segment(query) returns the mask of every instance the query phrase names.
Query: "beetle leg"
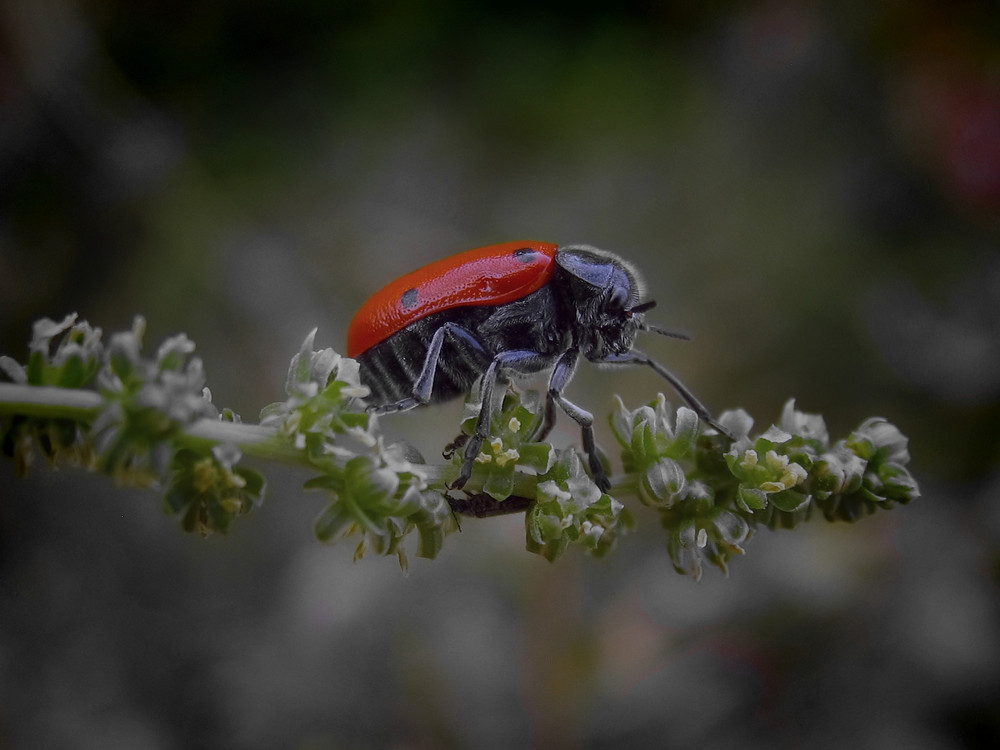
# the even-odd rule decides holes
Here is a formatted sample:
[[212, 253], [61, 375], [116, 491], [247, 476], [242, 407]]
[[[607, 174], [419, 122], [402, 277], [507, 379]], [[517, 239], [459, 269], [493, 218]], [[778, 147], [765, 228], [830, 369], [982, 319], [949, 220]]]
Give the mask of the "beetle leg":
[[555, 401], [547, 391], [543, 409], [542, 419], [530, 438], [530, 442], [539, 442], [544, 440], [551, 431], [554, 426], [556, 418]]
[[498, 378], [509, 373], [528, 375], [544, 369], [551, 364], [551, 357], [537, 352], [525, 350], [500, 351], [493, 359], [483, 375], [481, 387], [481, 406], [474, 433], [466, 442], [463, 455], [464, 459], [459, 475], [450, 486], [453, 489], [461, 489], [471, 476], [475, 460], [481, 451], [483, 442], [490, 434], [490, 425], [494, 388]]
[[684, 384], [678, 377], [665, 367], [641, 352], [634, 351], [618, 355], [613, 355], [594, 362], [613, 364], [635, 364], [648, 366], [665, 379], [702, 421], [714, 428], [731, 440], [735, 440], [735, 436], [726, 428], [717, 422], [708, 409]]
[[378, 414], [392, 413], [411, 409], [428, 403], [431, 398], [435, 374], [445, 337], [450, 335], [472, 348], [485, 352], [481, 343], [476, 336], [467, 329], [453, 322], [446, 322], [436, 330], [430, 341], [421, 371], [414, 384], [411, 396], [394, 403], [369, 407], [369, 411]]
[[586, 454], [593, 479], [602, 492], [607, 492], [611, 484], [597, 453], [593, 425], [593, 415], [562, 396], [562, 391], [568, 383], [575, 370], [579, 354], [578, 350], [570, 349], [563, 354], [556, 363], [550, 377], [548, 393], [548, 401], [556, 404], [581, 427], [583, 447]]

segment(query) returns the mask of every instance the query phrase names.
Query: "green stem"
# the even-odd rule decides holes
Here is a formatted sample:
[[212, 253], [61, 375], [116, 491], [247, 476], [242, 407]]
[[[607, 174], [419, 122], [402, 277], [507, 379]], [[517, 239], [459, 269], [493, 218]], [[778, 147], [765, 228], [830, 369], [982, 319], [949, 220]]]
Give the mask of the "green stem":
[[[46, 419], [65, 419], [86, 424], [95, 421], [105, 401], [101, 394], [88, 390], [0, 383], [0, 413]], [[276, 429], [257, 425], [221, 421], [205, 418], [193, 422], [174, 438], [179, 444], [191, 447], [202, 447], [225, 443], [235, 444], [247, 455], [305, 466], [309, 464], [303, 453], [279, 438]]]
[[[244, 455], [267, 460], [271, 460], [310, 469], [317, 469], [303, 450], [295, 448], [279, 435], [277, 429], [258, 425], [223, 421], [204, 418], [190, 424], [172, 438], [178, 445], [194, 448], [205, 448], [224, 443], [237, 445]], [[47, 419], [64, 419], [86, 424], [92, 423], [97, 417], [105, 402], [100, 393], [91, 390], [0, 383], [0, 415], [8, 414]], [[432, 482], [442, 480], [446, 467], [427, 465], [428, 479]]]
[[16, 384], [0, 383], [0, 414], [14, 414], [40, 418], [65, 419], [82, 422], [92, 421], [98, 414], [104, 401], [99, 394], [93, 391], [45, 386], [35, 386]]
[[279, 437], [276, 429], [253, 424], [227, 422], [205, 418], [193, 422], [174, 438], [177, 443], [192, 448], [211, 446], [224, 443], [238, 446], [244, 455], [306, 467], [310, 466], [304, 451], [295, 448]]

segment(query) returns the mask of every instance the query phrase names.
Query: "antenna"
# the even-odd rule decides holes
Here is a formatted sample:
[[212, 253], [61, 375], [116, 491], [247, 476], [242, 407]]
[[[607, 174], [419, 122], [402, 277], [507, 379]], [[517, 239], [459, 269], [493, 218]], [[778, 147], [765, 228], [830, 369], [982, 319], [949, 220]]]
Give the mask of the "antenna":
[[[691, 340], [688, 334], [663, 328], [655, 325], [643, 322], [639, 324], [640, 330], [648, 331], [672, 338], [683, 340]], [[631, 313], [644, 313], [656, 306], [656, 300], [649, 300], [634, 306], [627, 311]]]
[[689, 334], [677, 331], [674, 331], [657, 326], [643, 323], [641, 328], [644, 330], [656, 333], [665, 336], [681, 340], [689, 340], [692, 338]]

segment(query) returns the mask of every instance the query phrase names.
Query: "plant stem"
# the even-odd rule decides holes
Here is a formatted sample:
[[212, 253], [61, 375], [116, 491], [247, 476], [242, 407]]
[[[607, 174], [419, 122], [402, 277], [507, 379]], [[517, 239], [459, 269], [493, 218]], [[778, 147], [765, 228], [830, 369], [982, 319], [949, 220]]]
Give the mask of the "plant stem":
[[65, 419], [82, 422], [92, 421], [100, 411], [103, 401], [100, 395], [94, 391], [44, 386], [38, 386], [4, 383], [0, 383], [0, 414], [16, 414], [40, 418]]
[[238, 446], [243, 454], [269, 460], [274, 460], [301, 466], [309, 466], [305, 453], [279, 438], [277, 429], [253, 424], [234, 423], [204, 418], [192, 423], [174, 438], [177, 443], [194, 448], [226, 443]]
[[[267, 460], [271, 460], [315, 470], [305, 451], [296, 447], [280, 436], [276, 428], [257, 425], [203, 418], [186, 426], [172, 438], [177, 444], [193, 448], [208, 448], [220, 444], [235, 444], [244, 455]], [[64, 419], [85, 424], [92, 423], [98, 416], [105, 402], [100, 393], [91, 390], [0, 383], [0, 415], [9, 414], [45, 419]], [[424, 467], [430, 481], [441, 480], [443, 467], [428, 465]]]
[[[95, 421], [105, 401], [99, 393], [89, 390], [2, 383], [0, 387], [0, 414], [13, 414], [45, 419], [64, 419], [87, 424]], [[192, 447], [200, 447], [226, 443], [235, 444], [247, 455], [308, 466], [303, 452], [277, 438], [277, 430], [269, 427], [202, 418], [188, 425], [174, 438], [178, 443]]]

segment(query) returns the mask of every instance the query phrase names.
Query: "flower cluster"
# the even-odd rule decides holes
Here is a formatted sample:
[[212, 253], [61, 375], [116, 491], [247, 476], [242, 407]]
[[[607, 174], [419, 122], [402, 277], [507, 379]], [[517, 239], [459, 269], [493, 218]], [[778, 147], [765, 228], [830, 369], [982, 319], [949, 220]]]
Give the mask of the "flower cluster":
[[257, 472], [239, 464], [242, 454], [236, 446], [231, 444], [220, 444], [213, 447], [208, 455], [188, 448], [181, 448], [175, 452], [172, 459], [170, 480], [164, 496], [164, 510], [171, 515], [179, 515], [183, 530], [204, 535], [211, 533], [226, 533], [236, 518], [249, 512], [262, 501], [264, 489], [264, 477]]
[[[542, 402], [540, 394], [534, 390], [521, 394], [509, 387], [503, 393], [499, 407], [492, 415], [492, 436], [486, 440], [476, 461], [470, 486], [480, 486], [483, 492], [500, 503], [515, 493], [518, 479], [524, 475], [537, 476], [548, 472], [555, 460], [555, 451], [550, 444], [532, 441], [541, 424]], [[462, 451], [457, 449], [464, 445], [466, 437], [472, 435], [482, 405], [477, 392], [472, 392], [466, 402], [461, 436], [447, 452], [456, 475], [463, 462]]]
[[[675, 568], [679, 572], [701, 577], [703, 559], [725, 570], [730, 557], [744, 552], [740, 545], [750, 536], [751, 526], [741, 516], [716, 501], [731, 490], [734, 481], [718, 458], [726, 439], [711, 428], [704, 430], [696, 413], [687, 407], [681, 407], [674, 413], [660, 393], [656, 400], [635, 410], [628, 410], [619, 398], [611, 419], [612, 429], [620, 445], [626, 474], [635, 477], [637, 495], [642, 502], [657, 509], [667, 534], [667, 548]], [[749, 426], [748, 418], [744, 412], [727, 412], [720, 417], [720, 422], [736, 435], [744, 435]]]
[[[503, 504], [516, 498], [516, 510], [526, 510], [526, 547], [552, 561], [563, 554], [571, 543], [578, 543], [595, 556], [602, 556], [612, 549], [619, 536], [632, 527], [632, 518], [621, 502], [601, 491], [585, 471], [576, 449], [558, 450], [549, 443], [533, 441], [542, 420], [543, 396], [534, 390], [521, 394], [512, 389], [507, 389], [493, 418], [493, 435], [484, 445], [467, 488], [481, 487], [481, 493], [494, 501], [495, 512], [502, 512]], [[463, 423], [464, 435], [472, 434], [482, 404], [474, 395], [466, 402], [466, 418]], [[459, 451], [452, 451], [452, 464], [456, 471], [463, 461]]]
[[817, 506], [827, 520], [852, 520], [897, 503], [906, 503], [920, 495], [918, 488], [906, 466], [909, 460], [905, 435], [881, 417], [867, 420], [846, 439], [831, 443], [823, 417], [798, 411], [789, 399], [777, 424], [751, 438], [752, 420], [744, 411], [723, 412], [719, 421], [737, 437], [726, 450], [715, 430], [702, 430], [696, 415], [684, 406], [672, 413], [661, 394], [654, 403], [628, 411], [620, 401], [611, 423], [622, 449], [625, 471], [636, 476], [638, 498], [660, 511], [661, 521], [668, 534], [667, 546], [676, 570], [700, 577], [704, 561], [725, 569], [730, 557], [743, 552], [742, 546], [757, 525], [788, 528], [808, 519]]
[[847, 438], [831, 443], [823, 416], [798, 411], [792, 399], [784, 405], [780, 421], [751, 443], [747, 436], [737, 441], [725, 456], [731, 471], [740, 481], [737, 502], [744, 511], [761, 514], [760, 520], [770, 526], [790, 527], [808, 518], [814, 507], [819, 508], [826, 519], [852, 521], [898, 502], [904, 504], [919, 496], [918, 486], [907, 468], [909, 457], [906, 437], [893, 425], [882, 418], [868, 418]]
[[194, 344], [183, 334], [168, 339], [159, 348], [155, 359], [142, 356], [142, 342], [146, 321], [137, 316], [131, 331], [113, 334], [107, 346], [105, 364], [97, 374], [98, 387], [105, 399], [104, 407], [90, 429], [101, 469], [122, 483], [140, 486], [156, 486], [169, 472], [174, 448], [170, 440], [185, 427], [202, 418], [217, 419], [220, 414], [211, 401], [201, 360], [193, 356]]
[[[75, 313], [59, 322], [44, 318], [34, 324], [27, 362], [25, 366], [8, 356], [0, 356], [0, 381], [36, 387], [80, 389], [92, 383], [103, 360], [102, 331], [84, 322], [77, 323]], [[54, 465], [89, 467], [94, 463], [94, 453], [84, 440], [80, 425], [76, 420], [63, 417], [54, 412], [53, 416], [43, 414], [15, 414], [0, 421], [1, 449], [4, 454], [14, 459], [18, 475], [23, 477], [27, 474], [36, 455], [40, 453]]]
[[634, 527], [633, 518], [622, 503], [607, 493], [603, 493], [584, 471], [582, 463], [575, 449], [558, 450], [554, 464], [539, 478], [532, 503], [526, 515], [527, 548], [553, 561], [566, 551], [570, 543], [579, 543], [590, 553], [599, 557], [611, 551], [620, 536]]
[[306, 488], [326, 492], [329, 502], [314, 524], [316, 536], [325, 542], [356, 535], [360, 537], [356, 559], [369, 551], [384, 555], [396, 555], [404, 569], [407, 561], [401, 541], [412, 531], [418, 532], [418, 556], [432, 558], [440, 551], [445, 535], [457, 527], [441, 492], [429, 489], [429, 470], [421, 461], [411, 461], [401, 444], [386, 445], [377, 431], [377, 418], [365, 411], [364, 399], [369, 390], [359, 382], [357, 362], [328, 349], [314, 350], [315, 330], [307, 336], [290, 366], [286, 383], [287, 400], [266, 406], [261, 415], [261, 426], [276, 428], [278, 434], [300, 451], [320, 474], [306, 482]]
[[[160, 346], [154, 359], [142, 356], [145, 321], [137, 316], [130, 331], [113, 334], [105, 345], [101, 331], [72, 314], [60, 321], [42, 319], [35, 324], [26, 367], [7, 357], [0, 358], [0, 370], [11, 383], [53, 389], [73, 395], [80, 408], [61, 411], [74, 417], [18, 414], [2, 427], [4, 452], [14, 457], [21, 473], [26, 472], [37, 451], [54, 463], [82, 466], [104, 472], [121, 484], [164, 488], [166, 512], [180, 515], [184, 529], [205, 533], [226, 531], [235, 517], [248, 511], [263, 495], [263, 477], [244, 467], [236, 467], [241, 454], [233, 445], [182, 450], [176, 442], [186, 427], [201, 419], [238, 419], [228, 410], [222, 414], [212, 405], [201, 361], [193, 355], [194, 345], [184, 334], [169, 339]], [[44, 402], [31, 407], [43, 413]], [[48, 407], [55, 415], [61, 409]]]
[[360, 384], [357, 363], [328, 348], [317, 351], [313, 349], [316, 332], [315, 328], [304, 340], [299, 352], [292, 358], [287, 375], [285, 387], [287, 398], [283, 401], [267, 405], [260, 413], [260, 425], [275, 428], [297, 448], [317, 458], [327, 455], [350, 456], [351, 452], [338, 445], [344, 435], [364, 445], [373, 444], [371, 419], [364, 409], [363, 398], [368, 395], [368, 388]]

